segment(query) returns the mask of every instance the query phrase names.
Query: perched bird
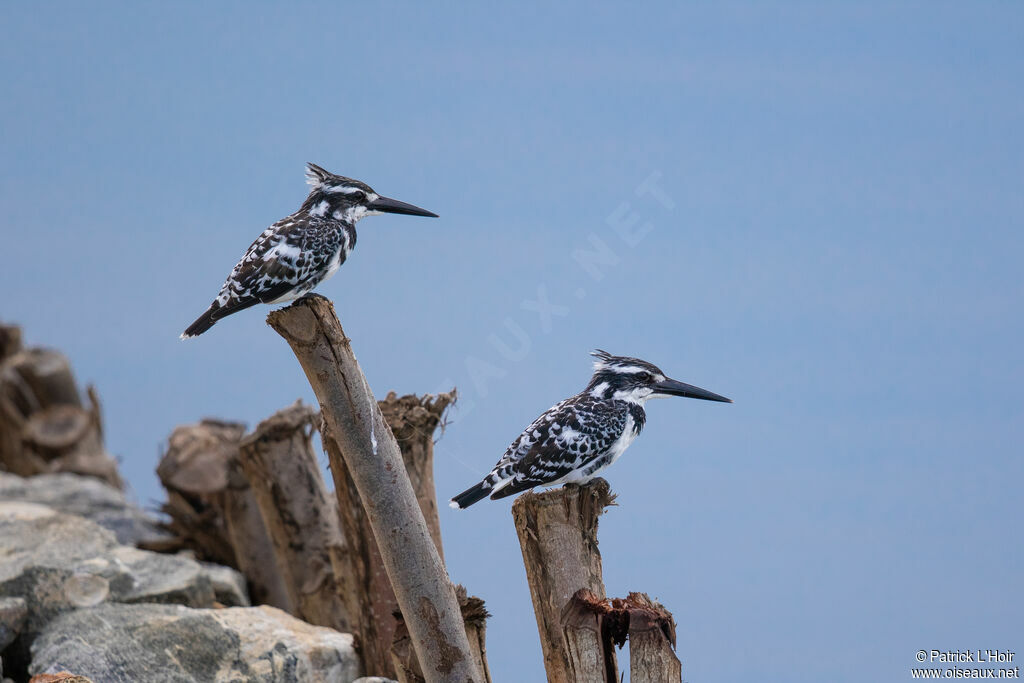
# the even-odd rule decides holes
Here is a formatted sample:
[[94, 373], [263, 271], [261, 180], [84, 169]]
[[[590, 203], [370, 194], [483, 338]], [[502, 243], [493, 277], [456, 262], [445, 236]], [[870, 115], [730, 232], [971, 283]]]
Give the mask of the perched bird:
[[535, 420], [512, 443], [493, 469], [482, 481], [451, 499], [450, 507], [464, 509], [489, 495], [493, 499], [503, 498], [539, 486], [552, 486], [569, 483], [582, 484], [594, 478], [618, 459], [641, 431], [646, 419], [644, 405], [648, 399], [677, 396], [732, 403], [730, 399], [669, 378], [655, 365], [637, 358], [617, 356], [598, 350], [591, 353], [596, 359], [593, 377], [584, 391], [555, 405]]
[[391, 213], [438, 217], [433, 213], [407, 203], [381, 196], [365, 183], [330, 173], [309, 162], [306, 175], [311, 191], [299, 210], [271, 225], [252, 244], [230, 274], [210, 307], [180, 335], [182, 339], [198, 336], [214, 325], [219, 319], [259, 303], [274, 304], [299, 298], [333, 275], [344, 262], [356, 243], [355, 223], [365, 216]]

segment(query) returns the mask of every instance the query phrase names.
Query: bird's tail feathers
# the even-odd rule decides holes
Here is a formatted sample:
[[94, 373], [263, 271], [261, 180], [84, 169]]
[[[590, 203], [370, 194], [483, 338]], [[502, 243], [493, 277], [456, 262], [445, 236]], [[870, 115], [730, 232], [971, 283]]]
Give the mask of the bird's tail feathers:
[[487, 497], [493, 489], [493, 487], [486, 478], [484, 480], [452, 498], [449, 504], [453, 509], [466, 509], [471, 505]]
[[490, 496], [491, 500], [498, 500], [532, 488], [536, 485], [536, 482], [520, 481], [516, 482], [512, 478], [503, 481], [500, 485], [494, 487]]
[[214, 315], [219, 307], [215, 304], [213, 304], [187, 328], [180, 336], [182, 340], [196, 337], [208, 330], [214, 325], [218, 317]]

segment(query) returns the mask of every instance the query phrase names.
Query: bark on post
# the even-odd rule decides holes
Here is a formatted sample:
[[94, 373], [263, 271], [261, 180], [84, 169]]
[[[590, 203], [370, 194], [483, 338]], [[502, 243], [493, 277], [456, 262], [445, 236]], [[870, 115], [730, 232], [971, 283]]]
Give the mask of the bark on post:
[[[676, 640], [675, 623], [671, 614], [660, 604], [650, 599], [646, 593], [631, 592], [622, 606], [628, 613], [628, 637], [630, 645], [630, 662], [631, 680], [635, 683], [679, 683], [681, 679], [681, 663], [674, 651]], [[617, 601], [613, 601], [613, 609]]]
[[313, 624], [348, 632], [352, 626], [339, 582], [345, 578], [334, 569], [345, 565], [345, 544], [338, 527], [336, 510], [320, 471], [311, 441], [312, 424], [317, 415], [312, 409], [297, 402], [260, 423], [239, 445], [239, 463], [252, 489], [273, 545], [277, 567], [297, 616]]
[[630, 677], [637, 683], [681, 683], [681, 664], [675, 654], [675, 622], [667, 610], [644, 593], [631, 592], [626, 599], [602, 600], [588, 590], [579, 590], [562, 611], [562, 624], [569, 657], [572, 680], [578, 683], [617, 683], [618, 679], [615, 663], [614, 651], [628, 640], [630, 644]]
[[[486, 621], [490, 615], [487, 611], [483, 600], [474, 596], [468, 596], [465, 588], [459, 585], [456, 590], [467, 635], [476, 665], [482, 676], [483, 683], [493, 683], [486, 657]], [[422, 683], [424, 678], [409, 637], [407, 629], [398, 614], [399, 620], [391, 653], [394, 662], [395, 676], [399, 683]]]
[[614, 499], [607, 482], [599, 478], [581, 486], [570, 486], [539, 493], [525, 493], [515, 501], [512, 511], [521, 546], [543, 651], [548, 680], [557, 683], [574, 681], [561, 626], [562, 610], [577, 591], [587, 589], [600, 599], [605, 597], [600, 554], [597, 545], [598, 517]]
[[577, 683], [618, 683], [617, 666], [614, 648], [610, 635], [610, 625], [607, 618], [608, 608], [606, 602], [586, 589], [580, 589], [570, 600], [562, 611], [561, 620], [569, 667], [569, 679]]
[[[397, 637], [398, 622], [394, 616], [400, 610], [357, 489], [337, 443], [330, 435], [329, 426], [321, 428], [324, 450], [329, 456], [338, 501], [342, 533], [351, 550], [349, 557], [350, 564], [340, 572], [352, 579], [346, 584], [350, 594], [346, 599], [351, 614], [358, 615], [362, 622], [358, 629], [362, 656], [367, 670], [388, 677], [400, 676], [391, 648]], [[405, 466], [432, 538], [443, 560], [439, 521], [433, 477], [433, 434], [446, 409], [455, 399], [455, 390], [435, 397], [408, 395], [398, 398], [393, 391], [378, 404], [399, 445]], [[409, 654], [399, 658], [415, 657], [407, 635], [404, 640]]]
[[294, 614], [294, 607], [287, 595], [275, 562], [272, 545], [252, 491], [238, 464], [238, 445], [245, 432], [244, 424], [204, 418], [200, 423], [179, 426], [170, 435], [167, 449], [156, 469], [169, 498], [162, 508], [169, 519], [166, 529], [176, 537], [173, 542], [147, 545], [147, 549], [168, 552], [189, 548], [201, 559], [234, 567], [246, 575], [254, 604], [269, 604]]
[[22, 349], [22, 336], [20, 327], [15, 325], [0, 323], [0, 363]]
[[456, 399], [456, 390], [432, 396], [405, 395], [399, 398], [391, 391], [385, 399], [378, 402], [383, 415], [399, 445], [407, 471], [429, 531], [443, 562], [444, 558], [433, 470], [433, 435], [445, 411]]
[[337, 573], [346, 577], [345, 588], [347, 592], [346, 600], [351, 614], [358, 620], [359, 646], [365, 673], [391, 678], [396, 674], [389, 650], [396, 628], [395, 613], [401, 611], [372, 529], [355, 484], [336, 441], [332, 436], [329, 426], [325, 423], [320, 427], [324, 451], [328, 456], [337, 499], [340, 525], [350, 551], [347, 556], [345, 565], [337, 568]]
[[[268, 323], [289, 343], [321, 404], [323, 420], [343, 459], [363, 505], [427, 682], [483, 680], [473, 660], [454, 589], [430, 534], [408, 476], [397, 444], [382, 415], [331, 305], [324, 297], [304, 297], [289, 307], [269, 313]], [[332, 461], [332, 469], [341, 465]]]

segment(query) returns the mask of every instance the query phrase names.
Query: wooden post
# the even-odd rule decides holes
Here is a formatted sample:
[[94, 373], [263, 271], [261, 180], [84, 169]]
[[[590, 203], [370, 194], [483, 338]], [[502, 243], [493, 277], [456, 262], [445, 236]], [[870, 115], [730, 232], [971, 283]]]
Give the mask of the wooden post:
[[411, 394], [399, 397], [391, 391], [385, 399], [378, 402], [384, 418], [398, 442], [409, 477], [432, 538], [443, 563], [444, 558], [433, 470], [433, 435], [447, 408], [456, 401], [456, 390], [450, 392], [419, 397]]
[[263, 520], [273, 544], [277, 567], [297, 616], [313, 624], [348, 632], [352, 626], [339, 582], [345, 578], [334, 569], [346, 565], [346, 548], [338, 526], [336, 511], [320, 471], [311, 441], [312, 424], [317, 414], [310, 408], [297, 402], [293, 406], [279, 411], [259, 424], [253, 433], [243, 438], [239, 445], [239, 462], [255, 496]]
[[599, 599], [605, 598], [600, 555], [597, 542], [598, 516], [615, 500], [606, 481], [598, 478], [582, 486], [569, 486], [539, 493], [525, 493], [513, 503], [512, 512], [520, 542], [543, 651], [548, 681], [555, 683], [575, 681], [562, 632], [561, 618], [563, 609], [579, 589], [587, 589]]
[[607, 602], [586, 589], [580, 589], [571, 599], [562, 610], [561, 623], [569, 666], [569, 680], [579, 683], [618, 683], [616, 658], [613, 644], [610, 639], [610, 625], [606, 617], [608, 611]]
[[[486, 657], [486, 621], [489, 616], [482, 599], [474, 596], [468, 596], [465, 588], [459, 585], [456, 589], [461, 611], [474, 660], [483, 677], [483, 683], [493, 683]], [[395, 676], [399, 683], [422, 683], [424, 678], [409, 637], [408, 631], [400, 617], [391, 651], [391, 655], [394, 662]]]
[[[331, 470], [339, 503], [339, 513], [342, 532], [351, 549], [345, 574], [352, 579], [346, 584], [351, 593], [347, 600], [352, 614], [366, 615], [359, 630], [361, 650], [368, 670], [383, 676], [402, 678], [402, 671], [395, 662], [416, 660], [407, 632], [403, 636], [397, 632], [403, 630], [395, 616], [400, 610], [357, 490], [336, 441], [329, 436], [329, 426], [321, 429], [324, 448], [332, 464]], [[393, 391], [378, 404], [400, 447], [405, 467], [432, 538], [443, 560], [440, 526], [433, 476], [433, 436], [446, 408], [455, 401], [456, 393], [452, 391], [435, 396], [397, 396]], [[475, 655], [474, 630], [466, 632]], [[395, 655], [393, 643], [400, 643], [401, 652]]]
[[644, 593], [631, 592], [626, 599], [602, 600], [588, 590], [580, 590], [573, 597], [562, 612], [562, 625], [570, 663], [571, 679], [577, 683], [614, 683], [618, 681], [614, 653], [616, 646], [620, 647], [628, 640], [630, 644], [630, 678], [637, 683], [681, 683], [681, 664], [675, 653], [675, 622], [667, 610]]
[[340, 526], [349, 548], [345, 565], [337, 568], [337, 574], [347, 577], [344, 583], [349, 611], [358, 622], [355, 630], [359, 636], [358, 643], [365, 673], [394, 679], [395, 671], [389, 650], [396, 628], [395, 612], [399, 612], [399, 605], [373, 533], [371, 526], [354, 481], [349, 472], [341, 451], [328, 426], [323, 423], [321, 430], [323, 448], [328, 457], [337, 500]]
[[0, 362], [20, 351], [22, 347], [22, 334], [19, 326], [10, 324], [0, 323]]
[[[482, 681], [470, 649], [456, 595], [432, 538], [405, 469], [399, 448], [381, 413], [330, 302], [321, 296], [308, 296], [283, 309], [271, 312], [267, 322], [289, 343], [320, 402], [324, 425], [342, 458], [364, 508], [427, 682]], [[329, 452], [333, 468], [342, 466]]]
[[[628, 637], [630, 645], [630, 660], [631, 682], [636, 683], [681, 683], [681, 663], [674, 651], [676, 640], [675, 623], [671, 614], [660, 604], [650, 599], [646, 593], [631, 592], [620, 609], [628, 611]], [[612, 602], [614, 608], [617, 601]]]
[[277, 569], [272, 545], [253, 493], [238, 461], [239, 443], [245, 432], [244, 424], [204, 418], [200, 423], [177, 426], [170, 435], [167, 448], [157, 468], [157, 474], [169, 497], [162, 509], [169, 519], [166, 528], [175, 537], [172, 541], [147, 544], [146, 549], [173, 553], [184, 548], [192, 550], [200, 559], [234, 567], [247, 577], [253, 604], [269, 604], [294, 614], [295, 608], [285, 590], [283, 579]]

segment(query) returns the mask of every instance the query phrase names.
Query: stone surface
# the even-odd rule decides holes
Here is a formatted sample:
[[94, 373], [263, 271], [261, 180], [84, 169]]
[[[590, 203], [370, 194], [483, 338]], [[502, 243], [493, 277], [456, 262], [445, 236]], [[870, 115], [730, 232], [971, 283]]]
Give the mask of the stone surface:
[[16, 501], [40, 504], [65, 513], [82, 516], [114, 532], [119, 543], [135, 545], [141, 542], [170, 538], [145, 512], [127, 500], [123, 492], [95, 478], [66, 473], [54, 474], [42, 474], [26, 478], [0, 471], [0, 501]]
[[21, 598], [0, 598], [0, 653], [15, 639], [23, 628], [27, 615], [27, 606], [25, 600]]
[[71, 671], [96, 681], [166, 681], [170, 683], [210, 683], [251, 681], [261, 683], [352, 683], [360, 674], [352, 636], [302, 622], [279, 610], [268, 606], [220, 609], [191, 609], [183, 606], [106, 604], [67, 613], [51, 622], [33, 644], [30, 674]]
[[[242, 577], [230, 582], [224, 573], [233, 571], [218, 567], [215, 573], [188, 557], [159, 554], [119, 544], [113, 532], [81, 517], [59, 513], [42, 505], [20, 502], [0, 502], [0, 597], [18, 597], [25, 601], [27, 612], [24, 628], [30, 639], [53, 618], [72, 609], [90, 607], [106, 602], [141, 603], [175, 603], [198, 607], [213, 607], [216, 601], [225, 604], [248, 604], [241, 586]], [[215, 584], [221, 584], [221, 592], [215, 591]]]
[[247, 606], [251, 604], [249, 599], [245, 576], [236, 570], [212, 563], [200, 562], [201, 566], [210, 580], [217, 602], [226, 606]]

